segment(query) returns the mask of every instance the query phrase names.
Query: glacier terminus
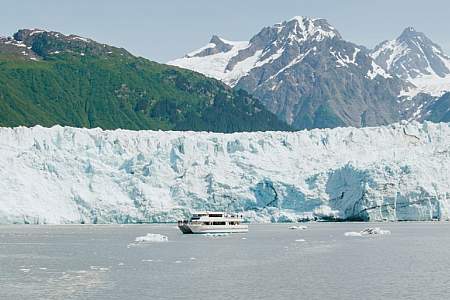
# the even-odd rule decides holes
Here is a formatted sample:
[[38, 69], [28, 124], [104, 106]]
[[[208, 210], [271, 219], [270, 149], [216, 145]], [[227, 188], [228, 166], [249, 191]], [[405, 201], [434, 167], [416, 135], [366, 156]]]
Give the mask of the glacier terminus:
[[0, 128], [0, 191], [0, 223], [62, 224], [71, 223], [114, 223], [173, 222], [199, 210], [242, 212], [246, 220], [254, 222], [278, 222], [308, 220], [359, 220], [366, 221], [395, 220], [448, 220], [450, 201], [450, 125], [446, 123], [431, 123], [404, 122], [380, 127], [319, 129], [290, 132], [223, 133], [84, 129], [56, 126], [49, 128], [38, 126], [32, 127]]

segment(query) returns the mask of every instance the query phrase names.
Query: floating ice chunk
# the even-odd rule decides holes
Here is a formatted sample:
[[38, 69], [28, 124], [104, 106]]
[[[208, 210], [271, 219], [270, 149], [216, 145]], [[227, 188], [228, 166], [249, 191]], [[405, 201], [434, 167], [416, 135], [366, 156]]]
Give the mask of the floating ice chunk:
[[153, 260], [151, 259], [144, 259], [140, 261], [144, 262], [153, 262]]
[[152, 242], [168, 242], [168, 237], [163, 235], [159, 234], [148, 233], [148, 234], [144, 236], [136, 237], [135, 242], [141, 243]]
[[356, 237], [360, 237], [363, 235], [359, 232], [345, 232], [344, 236], [345, 234], [345, 236]]
[[296, 239], [295, 242], [305, 242], [305, 239]]
[[307, 229], [307, 226], [300, 225], [298, 226], [293, 225], [293, 226], [288, 227], [289, 229], [294, 230], [303, 230]]
[[190, 260], [196, 260], [196, 258], [194, 257], [190, 257]]
[[388, 230], [383, 230], [378, 227], [370, 228], [370, 227], [358, 232], [347, 232], [343, 235], [348, 236], [354, 236], [358, 237], [370, 235], [388, 235], [392, 233]]
[[182, 261], [178, 260], [177, 261], [173, 262], [177, 264], [182, 263]]
[[361, 234], [364, 235], [387, 235], [392, 233], [388, 230], [383, 230], [378, 227], [373, 227], [375, 228], [367, 228], [361, 231]]
[[19, 270], [23, 272], [26, 273], [30, 272], [30, 269], [23, 268]]

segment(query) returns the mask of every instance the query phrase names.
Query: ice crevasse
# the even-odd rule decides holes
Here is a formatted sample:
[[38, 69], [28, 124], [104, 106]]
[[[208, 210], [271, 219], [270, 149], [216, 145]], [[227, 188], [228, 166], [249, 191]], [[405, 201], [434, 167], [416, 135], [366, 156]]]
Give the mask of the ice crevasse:
[[381, 220], [448, 220], [450, 201], [450, 125], [412, 122], [363, 129], [351, 128], [321, 129], [295, 132], [262, 132], [226, 134], [199, 132], [143, 131], [84, 129], [56, 126], [51, 128], [35, 127], [0, 128], [0, 223], [119, 223], [175, 221], [199, 210], [214, 210], [242, 212], [246, 219], [255, 222], [277, 222], [307, 219], [376, 221]]

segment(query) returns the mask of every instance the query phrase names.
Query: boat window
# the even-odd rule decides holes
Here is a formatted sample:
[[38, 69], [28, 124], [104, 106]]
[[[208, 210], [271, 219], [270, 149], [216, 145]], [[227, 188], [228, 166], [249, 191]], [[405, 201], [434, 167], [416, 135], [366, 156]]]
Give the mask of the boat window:
[[209, 214], [209, 217], [222, 217], [222, 214]]
[[226, 225], [226, 222], [213, 222], [213, 225]]

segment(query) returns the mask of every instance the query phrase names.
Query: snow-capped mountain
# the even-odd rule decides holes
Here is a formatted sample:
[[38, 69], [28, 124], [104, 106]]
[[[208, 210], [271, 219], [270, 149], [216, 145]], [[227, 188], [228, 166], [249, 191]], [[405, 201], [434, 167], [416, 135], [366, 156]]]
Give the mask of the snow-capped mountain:
[[218, 79], [232, 86], [247, 72], [254, 66], [250, 64], [243, 65], [227, 71], [227, 66], [230, 60], [239, 53], [239, 51], [248, 47], [249, 43], [244, 41], [239, 42], [229, 41], [214, 35], [209, 44], [188, 54], [183, 58], [169, 62], [169, 64], [174, 65], [193, 70], [206, 75], [210, 77]]
[[88, 223], [156, 221], [174, 221], [194, 210], [220, 210], [243, 211], [247, 219], [254, 221], [294, 221], [300, 218], [330, 218], [358, 220], [449, 220], [450, 198], [450, 124], [414, 123], [371, 128], [342, 128], [293, 132], [264, 132], [227, 134], [198, 132], [178, 132], [83, 129], [56, 126], [51, 128], [36, 127], [0, 128], [0, 223]]
[[389, 73], [397, 76], [415, 85], [401, 92], [401, 95], [406, 96], [413, 97], [420, 93], [430, 94], [432, 96], [440, 96], [446, 91], [450, 91], [450, 58], [443, 51], [440, 46], [429, 39], [424, 33], [418, 32], [413, 27], [407, 27], [397, 39], [383, 42], [376, 47], [371, 54], [377, 64]]
[[296, 18], [264, 28], [247, 42], [231, 42], [214, 36], [208, 45], [179, 59], [169, 62], [170, 64], [194, 70], [221, 80], [230, 85], [247, 91], [259, 98], [268, 108], [282, 119], [297, 128], [332, 127], [349, 125], [354, 126], [374, 125], [391, 123], [398, 120], [397, 96], [405, 87], [400, 79], [390, 75], [369, 56], [370, 52], [365, 48], [343, 40], [338, 31], [325, 20], [303, 17]]
[[231, 86], [236, 85], [240, 78], [244, 77], [253, 69], [275, 61], [281, 57], [286, 48], [286, 44], [303, 43], [309, 41], [322, 41], [323, 39], [336, 37], [340, 38], [340, 34], [323, 19], [313, 19], [301, 17], [296, 17], [291, 20], [283, 23], [276, 24], [272, 27], [265, 28], [257, 35], [249, 41], [229, 41], [214, 35], [211, 39], [209, 44], [199, 49], [188, 54], [183, 58], [174, 60], [168, 63], [170, 64], [194, 70], [223, 81]]

